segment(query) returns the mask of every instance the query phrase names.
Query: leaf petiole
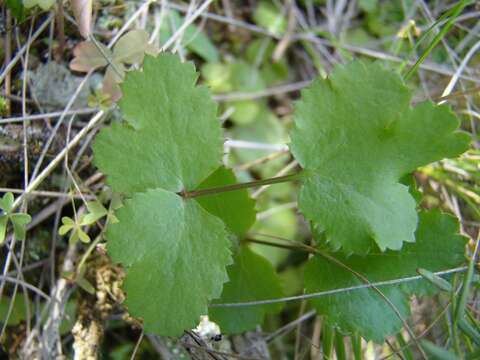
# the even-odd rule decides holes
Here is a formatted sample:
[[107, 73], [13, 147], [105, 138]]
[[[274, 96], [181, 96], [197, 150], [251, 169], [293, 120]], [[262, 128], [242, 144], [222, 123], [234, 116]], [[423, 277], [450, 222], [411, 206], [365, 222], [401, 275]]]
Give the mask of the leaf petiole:
[[183, 191], [177, 194], [185, 198], [192, 198], [197, 197], [217, 194], [225, 192], [236, 191], [242, 189], [274, 184], [300, 180], [308, 176], [307, 172], [301, 170], [301, 172], [288, 175], [282, 176], [242, 183], [223, 186], [211, 188], [189, 191]]

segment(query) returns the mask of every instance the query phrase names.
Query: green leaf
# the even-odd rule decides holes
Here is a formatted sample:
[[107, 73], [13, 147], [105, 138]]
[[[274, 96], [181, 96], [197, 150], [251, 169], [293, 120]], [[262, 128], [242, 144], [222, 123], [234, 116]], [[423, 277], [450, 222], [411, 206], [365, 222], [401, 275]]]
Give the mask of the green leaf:
[[79, 233], [78, 228], [74, 228], [74, 229], [71, 233], [69, 240], [69, 244], [75, 244], [79, 239]]
[[93, 285], [84, 277], [82, 276], [78, 276], [75, 280], [75, 281], [77, 284], [77, 285], [90, 294], [93, 295], [95, 294], [95, 289]]
[[122, 207], [122, 200], [121, 196], [117, 193], [114, 193], [112, 196], [109, 207], [106, 222], [107, 226], [110, 224], [118, 223], [118, 220], [114, 213], [114, 211]]
[[[8, 320], [7, 325], [13, 326], [14, 325], [18, 325], [22, 321], [26, 319], [26, 313], [27, 315], [25, 300], [24, 296], [20, 294], [16, 294], [14, 302], [13, 307]], [[0, 322], [6, 321], [5, 320], [9, 310], [10, 305], [12, 298], [3, 296], [0, 300]]]
[[91, 239], [90, 238], [86, 232], [84, 231], [79, 227], [76, 230], [77, 235], [78, 233], [78, 238], [84, 243], [89, 243]]
[[8, 216], [6, 215], [1, 215], [0, 218], [0, 246], [5, 240], [6, 232], [7, 228]]
[[61, 226], [60, 227], [58, 231], [59, 235], [63, 236], [64, 235], [68, 233], [75, 225], [74, 221], [71, 218], [67, 217], [62, 217], [62, 219], [61, 220], [63, 225]]
[[146, 332], [169, 336], [176, 336], [181, 334], [183, 330], [194, 327], [202, 314], [207, 314], [207, 303], [221, 294], [222, 284], [228, 280], [227, 273], [225, 268], [231, 261], [228, 236], [223, 223], [205, 210], [193, 199], [186, 200], [173, 193], [157, 189], [137, 194], [124, 205], [118, 212], [119, 223], [110, 225], [107, 231], [108, 251], [113, 261], [121, 263], [126, 267], [127, 273], [123, 288], [127, 292], [126, 304], [131, 315], [143, 318]]
[[149, 56], [145, 58], [143, 71], [128, 72], [122, 89], [124, 96], [120, 103], [126, 122], [101, 131], [94, 144], [95, 161], [99, 168], [107, 174], [107, 179], [113, 190], [133, 195], [117, 213], [118, 223], [109, 225], [107, 231], [108, 251], [112, 259], [125, 267], [127, 272], [124, 288], [127, 294], [126, 303], [131, 315], [144, 318], [145, 331], [162, 335], [177, 336], [184, 330], [194, 326], [202, 314], [206, 314], [208, 301], [220, 295], [223, 282], [227, 280], [226, 267], [231, 261], [229, 236], [223, 223], [205, 210], [193, 199], [185, 199], [175, 193], [185, 190], [193, 190], [220, 165], [223, 151], [223, 143], [220, 123], [216, 117], [217, 108], [205, 86], [194, 86], [198, 76], [192, 64], [182, 64], [176, 56], [164, 53], [155, 58]]
[[217, 107], [211, 98], [208, 89], [203, 86], [195, 86], [198, 76], [193, 65], [189, 63], [182, 64], [176, 55], [163, 53], [157, 57], [145, 56], [143, 72], [137, 71], [128, 73], [122, 87], [123, 95], [120, 106], [128, 123], [115, 124], [109, 129], [102, 130], [98, 136], [93, 147], [96, 165], [108, 175], [107, 181], [114, 191], [132, 193], [154, 188], [161, 188], [175, 192], [194, 189], [211, 173], [220, 165], [223, 148], [223, 142], [220, 124], [216, 117]]
[[[225, 284], [220, 298], [213, 303], [224, 303], [241, 302], [263, 300], [282, 297], [283, 293], [280, 281], [271, 263], [261, 256], [255, 253], [246, 246], [241, 246], [236, 256], [233, 264], [228, 269], [229, 282]], [[210, 319], [218, 324], [222, 332], [227, 334], [238, 333], [254, 329], [256, 325], [262, 325], [265, 313], [276, 313], [280, 311], [283, 306], [282, 302], [272, 304], [233, 308], [221, 307], [210, 307], [209, 314]]]
[[346, 253], [366, 253], [377, 246], [381, 249], [401, 249], [403, 242], [413, 242], [417, 221], [416, 205], [406, 186], [399, 183], [400, 178], [418, 167], [443, 158], [457, 156], [468, 148], [470, 137], [465, 133], [456, 131], [459, 122], [448, 106], [437, 106], [430, 102], [421, 103], [414, 108], [409, 107], [411, 93], [396, 74], [385, 69], [378, 64], [354, 62], [337, 68], [327, 80], [318, 79], [306, 90], [302, 91], [302, 100], [297, 103], [295, 110], [295, 127], [291, 135], [291, 148], [295, 157], [310, 174], [303, 186], [299, 198], [299, 207], [307, 218], [322, 227], [329, 242], [334, 249], [342, 247]]
[[55, 0], [23, 0], [23, 5], [24, 3], [25, 8], [29, 9], [32, 8], [37, 5], [43, 10], [48, 10], [52, 7], [55, 2]]
[[[403, 251], [373, 252], [363, 257], [355, 255], [348, 257], [339, 254], [335, 256], [341, 262], [364, 276], [371, 282], [388, 281], [417, 275], [416, 270], [422, 268], [435, 272], [456, 267], [464, 262], [464, 251], [467, 240], [458, 233], [459, 229], [458, 221], [451, 216], [434, 211], [420, 213], [420, 220], [416, 235], [416, 243], [404, 245]], [[381, 342], [385, 336], [392, 335], [400, 330], [402, 323], [387, 302], [374, 289], [359, 289], [321, 297], [310, 301], [319, 313], [326, 316], [328, 322], [347, 332], [358, 333], [366, 339]], [[305, 271], [305, 282], [308, 293], [338, 289], [365, 284], [349, 271], [319, 256], [314, 256], [307, 264]], [[426, 295], [440, 290], [425, 279], [393, 285], [381, 286], [377, 287], [396, 307], [404, 318], [409, 315], [409, 298], [411, 294]]]
[[24, 19], [25, 15], [24, 7], [23, 2], [22, 0], [6, 0], [6, 5], [10, 10], [12, 14], [16, 19], [17, 21], [21, 21]]
[[77, 305], [75, 300], [69, 300], [65, 306], [65, 311], [64, 309], [62, 320], [59, 331], [61, 335], [67, 335], [72, 329], [75, 324], [76, 320]]
[[31, 216], [27, 214], [21, 213], [16, 213], [9, 216], [12, 223], [15, 237], [19, 240], [25, 240], [26, 232], [26, 225], [31, 222]]
[[[190, 24], [186, 29], [183, 35], [182, 40], [182, 45], [187, 47], [190, 50], [202, 58], [207, 62], [218, 62], [219, 58], [218, 51], [216, 47], [205, 34], [203, 31], [193, 24]], [[170, 11], [169, 14], [172, 24], [176, 31], [179, 27], [183, 24], [184, 20], [176, 11]]]
[[378, 4], [378, 0], [359, 0], [359, 7], [366, 12], [370, 13], [375, 12], [376, 9]]
[[[229, 230], [239, 237], [243, 237], [248, 230], [255, 222], [256, 217], [255, 206], [255, 201], [250, 198], [247, 189], [243, 189], [237, 191], [221, 193], [207, 196], [199, 197], [197, 200], [203, 208], [212, 214], [220, 218], [226, 225]], [[227, 185], [236, 184], [237, 180], [233, 171], [222, 166], [220, 167], [199, 185], [198, 189], [204, 189], [218, 187]]]
[[234, 110], [231, 116], [232, 121], [239, 125], [243, 125], [251, 123], [256, 119], [259, 114], [261, 110], [260, 104], [250, 101], [238, 101], [231, 104]]
[[254, 19], [257, 24], [265, 28], [269, 31], [273, 33], [280, 34], [286, 30], [287, 24], [286, 18], [279, 9], [269, 2], [265, 1], [261, 1], [255, 11], [254, 15]]
[[89, 211], [89, 213], [84, 216], [80, 222], [80, 225], [90, 225], [95, 223], [95, 222], [108, 214], [108, 210], [98, 201], [90, 201], [92, 202], [87, 202], [86, 206]]
[[37, 0], [39, 7], [43, 10], [48, 10], [54, 5], [55, 1], [55, 0]]
[[13, 206], [14, 201], [14, 197], [12, 193], [10, 192], [6, 192], [3, 197], [0, 201], [0, 207], [3, 211], [3, 212], [7, 214], [11, 213]]

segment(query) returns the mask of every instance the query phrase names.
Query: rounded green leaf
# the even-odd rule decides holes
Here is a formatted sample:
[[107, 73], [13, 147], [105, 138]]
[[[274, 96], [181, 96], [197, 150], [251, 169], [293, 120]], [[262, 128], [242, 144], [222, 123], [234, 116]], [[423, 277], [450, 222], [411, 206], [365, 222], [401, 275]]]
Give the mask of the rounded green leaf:
[[[417, 269], [422, 268], [435, 272], [450, 269], [459, 266], [465, 261], [464, 252], [467, 239], [459, 234], [458, 222], [454, 217], [434, 211], [420, 213], [420, 220], [415, 243], [405, 245], [402, 251], [373, 252], [365, 256], [355, 255], [348, 257], [339, 254], [334, 256], [341, 262], [367, 278], [371, 283], [399, 279], [417, 275]], [[316, 298], [311, 301], [318, 313], [324, 315], [329, 323], [347, 332], [356, 332], [366, 339], [382, 342], [385, 337], [397, 333], [402, 326], [402, 322], [387, 302], [375, 290], [364, 288]], [[366, 284], [352, 273], [341, 267], [319, 256], [314, 256], [307, 264], [305, 271], [305, 282], [308, 294]], [[432, 294], [440, 290], [427, 280], [419, 280], [400, 284], [377, 287], [395, 306], [404, 319], [409, 316], [409, 299], [412, 294], [421, 295]]]
[[223, 141], [220, 123], [216, 116], [217, 106], [211, 99], [208, 89], [203, 86], [195, 86], [198, 76], [193, 65], [189, 63], [181, 63], [177, 56], [165, 53], [157, 57], [145, 56], [143, 71], [129, 72], [122, 86], [123, 95], [120, 106], [127, 123], [115, 124], [110, 128], [102, 130], [97, 137], [93, 147], [95, 158], [95, 162], [99, 169], [108, 175], [107, 181], [114, 191], [132, 193], [154, 188], [161, 188], [175, 192], [195, 189], [202, 181], [220, 165], [223, 151]]
[[31, 222], [31, 216], [27, 214], [21, 213], [15, 213], [9, 216], [12, 223], [15, 237], [19, 240], [25, 240], [26, 232], [26, 225]]
[[127, 271], [124, 287], [126, 294], [126, 304], [131, 315], [143, 318], [146, 332], [169, 336], [178, 336], [185, 330], [195, 326], [200, 316], [206, 314], [208, 301], [221, 295], [222, 284], [228, 280], [226, 266], [231, 263], [230, 243], [224, 224], [216, 217], [208, 213], [193, 199], [186, 200], [175, 194], [159, 189], [137, 194], [131, 199], [126, 201], [124, 206], [116, 212], [120, 223], [110, 225], [107, 231], [108, 251], [113, 261], [123, 264]]
[[377, 64], [354, 62], [342, 67], [337, 67], [329, 79], [318, 79], [307, 89], [302, 92], [302, 100], [297, 103], [295, 109], [295, 127], [291, 135], [291, 149], [295, 157], [311, 175], [302, 188], [299, 200], [299, 206], [305, 216], [323, 229], [327, 240], [333, 248], [342, 248], [347, 253], [366, 253], [372, 249], [401, 249], [403, 242], [413, 242], [417, 224], [416, 203], [406, 186], [400, 183], [401, 178], [418, 167], [443, 158], [459, 155], [467, 149], [470, 140], [468, 134], [457, 131], [459, 122], [448, 107], [435, 105], [429, 102], [410, 108], [411, 93], [395, 73], [388, 71]]
[[7, 194], [6, 192], [1, 200], [0, 198], [0, 207], [3, 211], [5, 213], [10, 213], [12, 209], [14, 201], [14, 197], [12, 193], [11, 192], [7, 192]]
[[[15, 297], [7, 324], [10, 326], [17, 325], [26, 319], [26, 315], [28, 314], [26, 306], [32, 307], [31, 306], [30, 302], [26, 303], [25, 297], [21, 294], [17, 294]], [[12, 298], [4, 296], [0, 299], [0, 319], [2, 319], [2, 323], [5, 320], [10, 308], [11, 304]], [[30, 309], [30, 315], [33, 313]]]

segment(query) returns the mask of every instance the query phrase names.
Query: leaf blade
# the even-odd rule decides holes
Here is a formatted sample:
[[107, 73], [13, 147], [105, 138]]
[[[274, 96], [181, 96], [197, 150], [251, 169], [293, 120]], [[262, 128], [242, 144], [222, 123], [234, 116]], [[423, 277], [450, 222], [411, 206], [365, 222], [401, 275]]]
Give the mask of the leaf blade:
[[[161, 188], [175, 192], [193, 189], [222, 163], [223, 142], [220, 124], [216, 117], [217, 108], [205, 86], [195, 86], [198, 76], [192, 64], [182, 64], [176, 56], [164, 53], [157, 57], [145, 56], [143, 72], [132, 72], [127, 75], [122, 87], [123, 95], [120, 105], [127, 123], [116, 124], [110, 129], [101, 130], [93, 146], [96, 166], [108, 175], [107, 182], [115, 191], [129, 193], [155, 188]], [[122, 156], [118, 156], [118, 149], [122, 149]]]
[[295, 106], [295, 127], [291, 134], [291, 149], [294, 156], [312, 175], [302, 188], [299, 203], [300, 208], [307, 218], [322, 227], [331, 246], [335, 249], [342, 248], [347, 253], [366, 253], [372, 249], [400, 249], [404, 242], [413, 242], [417, 219], [415, 202], [405, 186], [400, 184], [400, 179], [417, 167], [447, 157], [456, 156], [468, 148], [469, 136], [456, 130], [459, 124], [455, 116], [447, 107], [424, 103], [412, 109], [408, 106], [412, 95], [398, 76], [377, 64], [354, 62], [342, 67], [338, 67], [327, 80], [316, 80], [308, 89], [302, 92], [302, 100]]
[[[466, 239], [458, 233], [458, 220], [436, 210], [421, 213], [419, 227], [416, 233], [417, 243], [405, 244], [403, 251], [374, 252], [364, 256], [355, 255], [348, 257], [340, 255], [334, 257], [366, 277], [371, 282], [387, 281], [417, 275], [416, 270], [421, 267], [433, 272], [453, 268], [464, 262], [464, 251]], [[403, 324], [389, 305], [372, 289], [361, 289], [318, 298], [311, 301], [319, 313], [326, 315], [328, 322], [348, 332], [359, 332], [365, 339], [381, 342], [385, 336], [395, 334]], [[305, 272], [305, 280], [308, 294], [309, 293], [365, 284], [351, 273], [315, 255], [308, 263]], [[379, 287], [380, 291], [393, 303], [404, 318], [409, 315], [409, 298], [411, 294], [423, 295], [432, 294], [440, 290], [426, 280], [418, 280], [400, 285], [388, 285]]]
[[185, 329], [192, 328], [201, 315], [207, 313], [207, 301], [220, 295], [223, 283], [228, 279], [225, 267], [231, 262], [228, 236], [222, 222], [213, 216], [192, 200], [185, 200], [175, 194], [159, 189], [137, 194], [118, 211], [119, 223], [109, 226], [107, 233], [108, 244], [107, 249], [113, 260], [123, 264], [127, 269], [127, 275], [123, 286], [127, 294], [126, 304], [132, 316], [143, 317], [146, 332], [172, 336], [179, 335]]

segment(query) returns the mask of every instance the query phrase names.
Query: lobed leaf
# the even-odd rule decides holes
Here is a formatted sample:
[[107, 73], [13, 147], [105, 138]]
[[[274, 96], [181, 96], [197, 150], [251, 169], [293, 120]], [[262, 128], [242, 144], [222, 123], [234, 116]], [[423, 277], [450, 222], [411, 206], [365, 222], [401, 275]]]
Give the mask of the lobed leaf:
[[[416, 243], [405, 245], [402, 251], [373, 252], [365, 256], [354, 255], [349, 257], [337, 255], [337, 259], [350, 268], [366, 277], [371, 283], [398, 279], [417, 275], [416, 269], [422, 268], [435, 272], [457, 267], [465, 261], [464, 254], [466, 239], [458, 233], [459, 229], [458, 221], [453, 217], [435, 210], [420, 213], [419, 227], [416, 232]], [[403, 324], [388, 303], [373, 289], [364, 288], [317, 298], [310, 301], [320, 314], [325, 315], [326, 321], [346, 332], [357, 332], [366, 339], [381, 342], [386, 336], [396, 334]], [[315, 256], [308, 261], [305, 271], [305, 282], [308, 293], [325, 291], [365, 284], [349, 271], [319, 256]], [[400, 284], [377, 287], [395, 306], [404, 318], [409, 315], [409, 298], [411, 294], [422, 295], [432, 294], [440, 290], [428, 281], [424, 279]]]
[[329, 78], [316, 80], [310, 87], [302, 92], [302, 100], [297, 103], [295, 110], [295, 127], [291, 135], [291, 150], [295, 157], [310, 174], [302, 187], [299, 197], [299, 207], [307, 218], [321, 227], [332, 247], [336, 249], [341, 248], [347, 253], [366, 253], [372, 249], [401, 249], [403, 242], [415, 242], [414, 234], [417, 224], [416, 204], [406, 186], [400, 183], [400, 179], [418, 167], [443, 158], [456, 156], [467, 150], [470, 139], [466, 133], [456, 131], [459, 122], [447, 106], [437, 106], [430, 102], [420, 104], [414, 108], [409, 107], [411, 93], [398, 76], [377, 64], [354, 62], [342, 67], [338, 67]]
[[13, 226], [14, 232], [15, 237], [19, 240], [25, 240], [26, 234], [26, 225], [31, 222], [31, 216], [27, 214], [21, 213], [10, 214], [10, 219]]
[[108, 251], [113, 261], [122, 263], [128, 272], [123, 285], [127, 295], [126, 304], [131, 315], [143, 318], [146, 332], [172, 336], [180, 335], [183, 330], [194, 327], [198, 321], [200, 314], [207, 314], [207, 303], [220, 295], [223, 283], [228, 280], [226, 268], [231, 262], [229, 247], [230, 243], [224, 224], [217, 218], [206, 211], [193, 199], [185, 200], [176, 194], [160, 189], [156, 189], [137, 194], [124, 205], [117, 213], [119, 223], [111, 225], [107, 229]]
[[223, 148], [223, 142], [220, 124], [216, 117], [217, 106], [212, 100], [207, 88], [203, 86], [195, 86], [198, 76], [193, 65], [181, 63], [177, 56], [169, 54], [162, 54], [157, 57], [145, 56], [143, 72], [137, 71], [128, 73], [122, 87], [123, 95], [120, 106], [127, 123], [115, 124], [109, 129], [102, 130], [98, 136], [93, 147], [96, 166], [108, 175], [107, 181], [113, 190], [129, 194], [149, 189], [160, 188], [175, 192], [194, 189], [211, 173], [220, 165]]
[[185, 199], [176, 194], [183, 190], [193, 190], [220, 165], [223, 149], [220, 123], [216, 117], [216, 107], [205, 87], [195, 86], [197, 75], [192, 64], [182, 64], [176, 56], [164, 53], [155, 58], [149, 56], [145, 58], [143, 71], [129, 72], [122, 86], [123, 96], [120, 105], [126, 122], [101, 131], [93, 147], [97, 166], [108, 175], [107, 180], [114, 191], [125, 193], [131, 197], [116, 213], [119, 222], [109, 224], [106, 235], [108, 252], [112, 260], [123, 265], [127, 272], [123, 287], [127, 294], [126, 304], [131, 315], [144, 318], [145, 331], [167, 336], [176, 336], [195, 325], [202, 314], [207, 314], [207, 303], [220, 295], [223, 283], [228, 279], [226, 268], [231, 262], [229, 235], [222, 221], [202, 208], [195, 199]]

